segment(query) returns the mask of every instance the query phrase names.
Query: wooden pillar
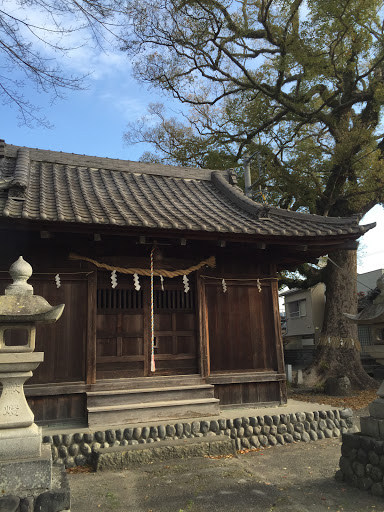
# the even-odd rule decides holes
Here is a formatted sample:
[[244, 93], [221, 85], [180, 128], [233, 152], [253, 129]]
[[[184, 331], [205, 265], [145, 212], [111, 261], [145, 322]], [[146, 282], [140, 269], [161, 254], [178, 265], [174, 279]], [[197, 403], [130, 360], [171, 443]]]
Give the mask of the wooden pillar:
[[[275, 342], [277, 361], [277, 369], [279, 374], [285, 374], [285, 368], [283, 346], [282, 334], [281, 327], [281, 321], [279, 309], [278, 286], [277, 280], [273, 280], [271, 283], [272, 298], [273, 310], [273, 317], [275, 338]], [[280, 391], [280, 399], [282, 403], [286, 403], [287, 397], [286, 380], [279, 381]], [[276, 269], [274, 265], [271, 265], [271, 275], [276, 274]]]
[[86, 359], [86, 384], [94, 384], [96, 381], [96, 326], [97, 304], [97, 271], [92, 271], [88, 276], [88, 280], [87, 284], [88, 294], [87, 321]]
[[200, 272], [197, 272], [196, 282], [197, 290], [198, 321], [199, 327], [199, 345], [200, 367], [200, 372], [202, 377], [207, 377], [210, 373], [210, 365], [209, 342], [208, 315], [205, 291], [205, 286], [204, 279], [201, 277]]
[[144, 335], [144, 339], [143, 341], [144, 345], [143, 349], [144, 363], [143, 376], [147, 377], [151, 375], [150, 367], [151, 349], [151, 315], [150, 292], [150, 280], [141, 276], [141, 280], [140, 280], [143, 291], [143, 315]]

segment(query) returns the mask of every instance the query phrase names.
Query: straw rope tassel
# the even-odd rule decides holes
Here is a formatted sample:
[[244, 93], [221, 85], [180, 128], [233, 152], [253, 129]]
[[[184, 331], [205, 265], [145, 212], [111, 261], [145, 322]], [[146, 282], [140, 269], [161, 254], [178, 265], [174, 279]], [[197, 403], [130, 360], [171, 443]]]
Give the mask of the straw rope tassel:
[[150, 263], [151, 291], [151, 372], [155, 372], [156, 370], [155, 366], [154, 347], [154, 290], [153, 292], [154, 286], [154, 280], [153, 282], [154, 273], [153, 252], [154, 254], [155, 247], [153, 247], [151, 251], [150, 258]]

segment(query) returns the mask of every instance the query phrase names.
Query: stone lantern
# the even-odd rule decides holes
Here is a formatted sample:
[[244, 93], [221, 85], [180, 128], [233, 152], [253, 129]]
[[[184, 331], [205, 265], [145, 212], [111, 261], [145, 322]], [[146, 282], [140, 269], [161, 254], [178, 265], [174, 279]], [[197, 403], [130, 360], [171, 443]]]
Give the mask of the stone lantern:
[[[337, 480], [346, 481], [363, 490], [369, 490], [373, 495], [384, 496], [383, 469], [382, 465], [384, 433], [384, 380], [377, 392], [378, 397], [369, 405], [369, 416], [361, 417], [361, 432], [357, 434], [343, 434], [342, 449], [342, 456], [340, 460], [340, 469], [336, 474]], [[384, 341], [383, 337], [384, 321], [384, 275], [376, 282], [380, 293], [374, 300], [372, 304], [367, 305], [358, 315], [345, 314], [350, 320], [358, 324], [370, 326], [376, 344], [372, 348], [378, 347], [382, 352], [381, 357], [375, 356], [378, 360], [382, 359], [384, 364]]]
[[351, 321], [360, 325], [364, 325], [369, 327], [371, 331], [371, 336], [374, 341], [374, 344], [366, 347], [365, 349], [379, 364], [384, 364], [384, 273], [377, 281], [377, 287], [381, 293], [374, 299], [372, 304], [367, 305], [361, 312], [356, 315], [345, 314]]
[[21, 256], [10, 268], [9, 272], [14, 281], [5, 289], [5, 295], [0, 296], [0, 381], [3, 387], [0, 399], [0, 488], [5, 492], [14, 492], [22, 489], [51, 488], [51, 455], [49, 446], [42, 445], [41, 430], [34, 422], [34, 416], [26, 400], [23, 387], [26, 380], [31, 377], [33, 372], [44, 359], [44, 352], [34, 352], [36, 327], [40, 323], [52, 323], [59, 319], [64, 309], [64, 305], [53, 307], [43, 298], [33, 294], [33, 287], [27, 283], [32, 274], [32, 268]]

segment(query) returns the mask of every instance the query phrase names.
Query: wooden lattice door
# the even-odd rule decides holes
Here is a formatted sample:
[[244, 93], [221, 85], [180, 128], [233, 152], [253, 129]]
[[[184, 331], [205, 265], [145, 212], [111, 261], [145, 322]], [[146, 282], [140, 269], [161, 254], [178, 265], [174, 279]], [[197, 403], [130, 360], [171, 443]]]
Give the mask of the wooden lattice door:
[[99, 281], [97, 293], [97, 310], [96, 359], [97, 379], [131, 377], [144, 376], [144, 323], [143, 290], [137, 291], [133, 288], [132, 279], [128, 279], [123, 276], [119, 276], [119, 288], [112, 289], [103, 276]]
[[[150, 376], [150, 278], [140, 277], [141, 291], [134, 290], [131, 276], [118, 275], [118, 287], [112, 290], [108, 275], [98, 276], [97, 305], [96, 364], [97, 379], [120, 378]], [[196, 311], [195, 302], [195, 291], [192, 283], [190, 292], [185, 294], [181, 278], [166, 281], [164, 292], [157, 282], [154, 291], [155, 331], [155, 349], [156, 375], [187, 374], [198, 372]]]
[[197, 350], [197, 326], [195, 293], [194, 282], [190, 283], [190, 291], [185, 294], [181, 278], [176, 278], [166, 281], [166, 286], [163, 292], [158, 285], [154, 291], [155, 321], [155, 357], [157, 374], [185, 374], [198, 373]]

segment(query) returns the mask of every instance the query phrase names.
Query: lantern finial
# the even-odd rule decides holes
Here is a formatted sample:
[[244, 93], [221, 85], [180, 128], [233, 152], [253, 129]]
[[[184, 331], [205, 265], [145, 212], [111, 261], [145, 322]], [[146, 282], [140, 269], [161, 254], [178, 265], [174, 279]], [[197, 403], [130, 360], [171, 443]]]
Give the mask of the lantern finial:
[[5, 291], [5, 295], [33, 295], [33, 289], [32, 285], [28, 284], [27, 281], [31, 276], [33, 271], [31, 265], [24, 260], [22, 256], [20, 256], [17, 261], [14, 262], [9, 269], [9, 273], [13, 280], [13, 283], [8, 286]]

